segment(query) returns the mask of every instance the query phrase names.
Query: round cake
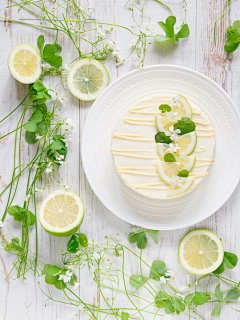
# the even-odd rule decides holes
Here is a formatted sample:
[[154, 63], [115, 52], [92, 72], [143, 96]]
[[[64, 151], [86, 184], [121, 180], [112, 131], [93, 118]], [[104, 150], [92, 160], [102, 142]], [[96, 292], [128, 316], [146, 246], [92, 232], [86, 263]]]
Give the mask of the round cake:
[[201, 110], [201, 106], [196, 105], [187, 100], [188, 99], [180, 94], [176, 96], [172, 95], [156, 95], [139, 100], [127, 111], [119, 121], [112, 135], [112, 140], [111, 151], [113, 155], [116, 170], [126, 185], [135, 191], [147, 197], [155, 199], [170, 199], [174, 197], [179, 197], [188, 193], [199, 187], [204, 178], [208, 176], [208, 172], [214, 161], [215, 149], [215, 132], [206, 114]]

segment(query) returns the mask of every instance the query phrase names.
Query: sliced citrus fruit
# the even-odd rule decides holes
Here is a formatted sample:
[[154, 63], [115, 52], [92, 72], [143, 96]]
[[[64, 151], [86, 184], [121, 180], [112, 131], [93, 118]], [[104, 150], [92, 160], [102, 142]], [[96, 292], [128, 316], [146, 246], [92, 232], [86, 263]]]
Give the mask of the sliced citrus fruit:
[[181, 165], [180, 166], [179, 171], [184, 169], [188, 171], [189, 172], [191, 171], [194, 166], [194, 165], [196, 161], [196, 156], [177, 156], [176, 154], [175, 159], [176, 157], [176, 161], [180, 162]]
[[183, 185], [181, 186], [177, 185], [177, 184], [173, 187], [172, 183], [167, 193], [167, 196], [176, 196], [181, 194], [185, 192], [190, 188], [192, 184], [194, 179], [190, 177], [186, 178], [184, 178], [185, 181], [180, 183]]
[[158, 131], [161, 132], [169, 131], [169, 128], [172, 124], [173, 126], [175, 122], [172, 122], [171, 119], [165, 116], [156, 115], [155, 117], [155, 121]]
[[56, 190], [48, 195], [43, 201], [40, 207], [39, 212], [39, 219], [42, 226], [45, 230], [52, 235], [61, 237], [65, 237], [70, 235], [77, 231], [83, 219], [84, 215], [84, 209], [83, 204], [79, 196], [75, 193], [71, 191], [63, 190]]
[[40, 55], [36, 49], [30, 45], [26, 44], [19, 44], [12, 49], [8, 57], [8, 67], [10, 72], [14, 78], [20, 82], [25, 84], [29, 84], [34, 83], [40, 76], [42, 71], [42, 67], [41, 65], [42, 61]]
[[224, 249], [221, 240], [212, 232], [208, 230], [202, 229], [193, 230], [186, 234], [180, 242], [178, 252], [180, 262], [185, 269], [190, 272], [194, 274], [202, 275], [210, 273], [217, 269], [223, 261]]
[[181, 118], [182, 117], [187, 117], [191, 119], [192, 117], [192, 109], [190, 104], [187, 99], [183, 96], [178, 94], [179, 98], [177, 101], [177, 106], [173, 107], [171, 111], [171, 113], [176, 113], [177, 111], [177, 115], [176, 116]]
[[196, 146], [197, 140], [197, 136], [195, 131], [194, 131], [178, 137], [177, 144], [180, 149], [178, 149], [178, 152], [177, 152], [179, 156], [187, 156], [191, 154], [194, 150]]
[[171, 184], [173, 176], [177, 176], [179, 170], [180, 164], [179, 162], [166, 162], [159, 160], [157, 160], [157, 171], [161, 179], [168, 184]]
[[[170, 148], [169, 144], [161, 143], [157, 143], [157, 151], [160, 158], [160, 159], [164, 161], [164, 155], [171, 152], [170, 150], [168, 151], [166, 151]], [[177, 153], [173, 153], [173, 154], [175, 157], [176, 159]]]
[[67, 83], [68, 83], [68, 87], [72, 94], [78, 98], [78, 99], [86, 101], [95, 100], [100, 94], [109, 84], [109, 75], [107, 70], [103, 64], [98, 61], [94, 59], [82, 59], [74, 64], [74, 65], [70, 70], [68, 74]]

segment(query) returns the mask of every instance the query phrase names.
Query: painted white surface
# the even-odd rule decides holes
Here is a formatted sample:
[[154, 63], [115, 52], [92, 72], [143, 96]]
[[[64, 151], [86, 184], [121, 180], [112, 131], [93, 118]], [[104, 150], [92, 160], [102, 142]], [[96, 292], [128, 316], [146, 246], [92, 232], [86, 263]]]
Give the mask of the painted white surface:
[[[145, 65], [166, 63], [184, 66], [197, 70], [208, 76], [222, 86], [232, 98], [238, 107], [240, 100], [239, 90], [240, 72], [240, 51], [235, 52], [233, 56], [227, 56], [222, 48], [226, 38], [223, 23], [219, 22], [217, 26], [217, 46], [213, 40], [213, 28], [215, 19], [221, 14], [224, 0], [202, 1], [189, 0], [187, 21], [191, 31], [189, 39], [180, 40], [178, 45], [172, 44], [159, 45], [155, 44], [148, 45]], [[75, 126], [74, 137], [69, 148], [64, 184], [74, 184], [74, 191], [80, 194], [85, 207], [86, 214], [80, 231], [86, 233], [89, 239], [94, 239], [98, 242], [103, 241], [104, 236], [119, 232], [124, 242], [130, 231], [130, 225], [119, 219], [104, 207], [92, 191], [85, 177], [82, 165], [80, 152], [82, 132], [85, 120], [92, 103], [88, 102], [80, 102], [69, 94], [63, 112], [73, 117]], [[185, 282], [186, 273], [178, 262], [177, 250], [180, 239], [192, 228], [205, 228], [217, 233], [224, 243], [225, 250], [239, 254], [240, 250], [240, 235], [238, 229], [238, 219], [240, 208], [239, 186], [227, 203], [217, 212], [206, 220], [192, 227], [172, 232], [168, 231], [160, 233], [158, 246], [152, 244], [145, 249], [145, 258], [151, 261], [157, 258], [165, 261], [168, 267], [177, 273], [179, 281]], [[74, 312], [70, 307], [48, 301], [45, 308], [45, 298], [38, 288], [37, 281], [30, 273], [27, 281], [15, 280], [4, 281], [4, 276], [0, 274], [0, 320], [43, 320], [72, 320]], [[9, 113], [18, 103], [27, 91], [27, 87], [16, 82], [11, 76], [7, 67], [7, 57], [12, 47], [19, 43], [28, 43], [36, 47], [37, 37], [41, 34], [40, 30], [21, 25], [0, 21], [0, 35], [1, 39], [0, 52], [1, 61], [0, 66], [1, 84], [0, 88], [1, 118]], [[123, 9], [125, 0], [83, 0], [86, 6], [95, 7], [95, 15], [102, 20], [124, 25], [132, 25], [131, 13]], [[52, 237], [39, 228], [39, 258], [43, 261], [57, 264], [60, 260], [60, 250], [65, 248], [66, 240]], [[8, 139], [0, 140], [0, 191], [9, 182], [13, 166], [13, 143], [14, 137], [10, 135]], [[158, 28], [156, 22], [165, 19], [168, 15], [167, 11], [154, 0], [147, 0], [146, 11], [152, 18], [152, 24]], [[129, 52], [131, 45], [131, 36], [120, 30], [114, 30], [113, 34], [118, 42], [123, 57]], [[117, 69], [113, 61], [107, 64], [112, 81], [118, 77], [133, 69], [130, 60]], [[66, 37], [60, 37], [60, 43], [63, 47], [63, 56], [66, 63], [77, 57], [76, 51]], [[18, 13], [4, 10], [10, 1], [1, 0], [0, 16], [17, 17], [30, 17], [23, 9]], [[18, 118], [18, 112], [0, 127], [1, 136], [14, 129]], [[0, 271], [9, 272], [12, 266], [12, 258], [0, 251]], [[180, 0], [167, 1], [177, 17], [177, 21], [181, 21], [183, 16], [182, 4]], [[79, 281], [83, 284], [79, 290], [82, 298], [92, 296], [92, 301], [96, 300], [96, 294], [88, 291], [84, 275], [82, 273]], [[235, 1], [231, 13], [226, 15], [226, 22], [235, 21], [240, 15], [240, 8]], [[240, 316], [229, 308], [224, 308], [220, 319], [240, 319]], [[23, 143], [24, 160], [26, 163], [33, 153], [33, 148]], [[19, 233], [19, 225], [11, 222], [11, 217], [7, 217], [7, 223], [15, 235]], [[211, 319], [211, 311], [206, 306], [200, 310], [205, 319]], [[237, 267], [235, 272], [226, 272], [226, 276], [240, 280]], [[6, 199], [6, 194], [0, 201], [0, 213], [2, 213]], [[51, 87], [58, 80], [46, 79], [45, 82]], [[54, 35], [45, 31], [46, 38], [53, 42]], [[21, 203], [21, 192], [20, 190], [15, 201]], [[25, 305], [31, 298], [32, 302], [28, 309]], [[57, 186], [51, 185], [49, 191], [55, 190]], [[176, 319], [187, 319], [187, 316], [182, 315]], [[170, 315], [164, 319], [173, 319]], [[29, 237], [34, 238], [34, 231]]]

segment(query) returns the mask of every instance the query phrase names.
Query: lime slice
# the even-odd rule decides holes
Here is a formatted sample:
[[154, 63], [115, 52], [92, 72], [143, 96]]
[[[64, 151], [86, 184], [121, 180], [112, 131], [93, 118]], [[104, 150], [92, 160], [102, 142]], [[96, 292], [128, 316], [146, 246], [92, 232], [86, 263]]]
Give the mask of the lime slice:
[[176, 157], [176, 161], [180, 162], [181, 165], [180, 166], [179, 171], [184, 169], [188, 171], [189, 172], [191, 171], [194, 166], [194, 165], [196, 161], [196, 156], [177, 156], [176, 154], [175, 159]]
[[165, 116], [156, 115], [155, 117], [155, 121], [157, 128], [159, 132], [164, 132], [169, 131], [169, 128], [172, 124], [173, 126], [175, 122], [172, 122], [171, 119]]
[[177, 99], [177, 104], [178, 106], [173, 107], [171, 111], [171, 113], [176, 113], [177, 111], [177, 115], [176, 116], [181, 118], [182, 117], [187, 117], [191, 119], [192, 117], [192, 110], [191, 106], [188, 101], [184, 96], [180, 95], [178, 95], [179, 97], [178, 101]]
[[177, 141], [177, 145], [181, 148], [177, 150], [179, 151], [177, 152], [179, 156], [187, 156], [191, 154], [194, 150], [196, 146], [197, 140], [197, 136], [195, 131], [194, 131], [181, 136], [180, 135]]
[[12, 49], [8, 57], [8, 67], [10, 72], [15, 79], [24, 84], [29, 84], [33, 83], [40, 77], [42, 70], [41, 63], [42, 63], [40, 54], [38, 52], [35, 48], [27, 44], [19, 44]]
[[175, 162], [166, 162], [159, 160], [157, 160], [157, 171], [161, 179], [168, 184], [171, 184], [173, 176], [177, 176], [179, 170], [180, 164], [181, 163]]
[[171, 185], [168, 191], [167, 196], [176, 196], [181, 194], [185, 192], [190, 188], [192, 184], [194, 179], [189, 177], [188, 178], [184, 178], [185, 181], [180, 183], [182, 184], [182, 186], [178, 186], [177, 183], [174, 188], [172, 185]]
[[190, 272], [194, 274], [202, 275], [210, 273], [217, 269], [223, 261], [224, 249], [221, 240], [215, 234], [208, 230], [202, 229], [193, 230], [186, 234], [180, 242], [178, 252], [180, 262], [185, 269]]
[[100, 94], [109, 84], [109, 75], [107, 70], [103, 64], [98, 61], [94, 59], [83, 59], [74, 64], [74, 65], [69, 71], [67, 80], [69, 91], [70, 89], [71, 93], [79, 99], [85, 101], [95, 100]]
[[48, 195], [43, 201], [40, 207], [39, 212], [39, 219], [41, 224], [45, 231], [52, 235], [61, 237], [65, 237], [70, 235], [77, 231], [83, 219], [84, 215], [84, 209], [83, 204], [79, 196], [75, 193], [71, 191], [63, 190], [56, 190]]

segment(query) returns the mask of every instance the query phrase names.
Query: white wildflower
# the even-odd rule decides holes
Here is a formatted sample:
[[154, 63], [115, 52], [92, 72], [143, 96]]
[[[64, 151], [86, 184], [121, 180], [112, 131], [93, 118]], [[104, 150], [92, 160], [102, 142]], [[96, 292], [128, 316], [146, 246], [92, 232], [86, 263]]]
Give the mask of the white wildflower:
[[135, 232], [140, 230], [141, 228], [141, 227], [133, 225], [131, 225], [131, 228], [132, 232]]
[[182, 299], [186, 298], [185, 297], [185, 296], [179, 293], [176, 293], [176, 296]]
[[132, 63], [135, 68], [140, 68], [142, 66], [141, 62], [141, 58], [140, 58], [136, 55], [132, 55]]
[[73, 274], [71, 271], [66, 271], [66, 274], [64, 275], [60, 275], [58, 279], [58, 280], [62, 280], [66, 283], [70, 282], [71, 280], [71, 278]]
[[50, 64], [45, 62], [46, 63], [42, 63], [41, 65], [43, 69], [49, 68], [50, 66]]
[[42, 195], [44, 191], [44, 189], [42, 189], [36, 188], [35, 191], [35, 193]]
[[[167, 117], [169, 117], [170, 118], [172, 122], [176, 122], [182, 118], [178, 117], [177, 116], [177, 112], [172, 112], [174, 113], [168, 112], [166, 112]], [[170, 105], [171, 107], [171, 102]]]
[[198, 286], [198, 281], [195, 281], [195, 286]]
[[28, 201], [30, 197], [30, 193], [29, 195], [23, 196], [21, 197], [25, 200], [24, 201], [28, 202]]
[[185, 276], [187, 277], [187, 281], [189, 287], [190, 285], [190, 276], [189, 275]]
[[73, 289], [77, 289], [80, 285], [82, 283], [79, 283], [75, 282], [74, 285]]
[[166, 284], [166, 279], [163, 275], [161, 278], [160, 276], [160, 285], [161, 283]]
[[0, 228], [4, 227], [4, 225], [1, 219], [0, 221]]
[[59, 95], [57, 95], [56, 98], [61, 104], [65, 101], [63, 100], [69, 100], [63, 96], [63, 94]]
[[169, 270], [167, 270], [167, 273], [166, 271], [165, 276], [173, 277], [174, 279], [174, 272]]
[[69, 185], [63, 185], [63, 188], [67, 190], [71, 189], [71, 186]]
[[175, 177], [174, 175], [173, 178], [171, 180], [171, 185], [174, 189], [176, 185], [180, 187], [183, 187], [183, 184], [181, 183], [185, 182], [186, 178], [181, 177], [177, 176]]
[[178, 139], [178, 133], [181, 133], [181, 130], [179, 129], [174, 130], [174, 126], [172, 124], [169, 128], [169, 131], [171, 132], [165, 132], [165, 135], [171, 137], [169, 138], [173, 141], [177, 141]]
[[70, 68], [69, 64], [65, 63], [64, 65], [63, 63], [63, 68], [65, 71], [69, 71], [70, 69]]
[[113, 52], [114, 49], [116, 45], [116, 43], [114, 44], [115, 43], [111, 40], [109, 40], [108, 39], [106, 48], [107, 52]]
[[96, 30], [99, 37], [104, 37], [106, 35], [105, 31], [101, 28], [99, 28]]
[[180, 147], [178, 147], [178, 144], [170, 143], [169, 145], [169, 149], [166, 149], [165, 152], [176, 153], [179, 148], [180, 150]]
[[32, 301], [32, 299], [30, 298], [28, 303], [25, 303], [25, 306], [28, 307], [31, 305]]
[[52, 172], [53, 167], [52, 169], [52, 163], [50, 162], [45, 169], [45, 173], [47, 173], [47, 174]]
[[175, 104], [176, 103], [180, 100], [180, 96], [178, 95], [174, 97], [173, 96], [172, 100]]
[[64, 159], [64, 155], [62, 155], [58, 153], [57, 152], [55, 156], [57, 160], [62, 161], [60, 160]]

